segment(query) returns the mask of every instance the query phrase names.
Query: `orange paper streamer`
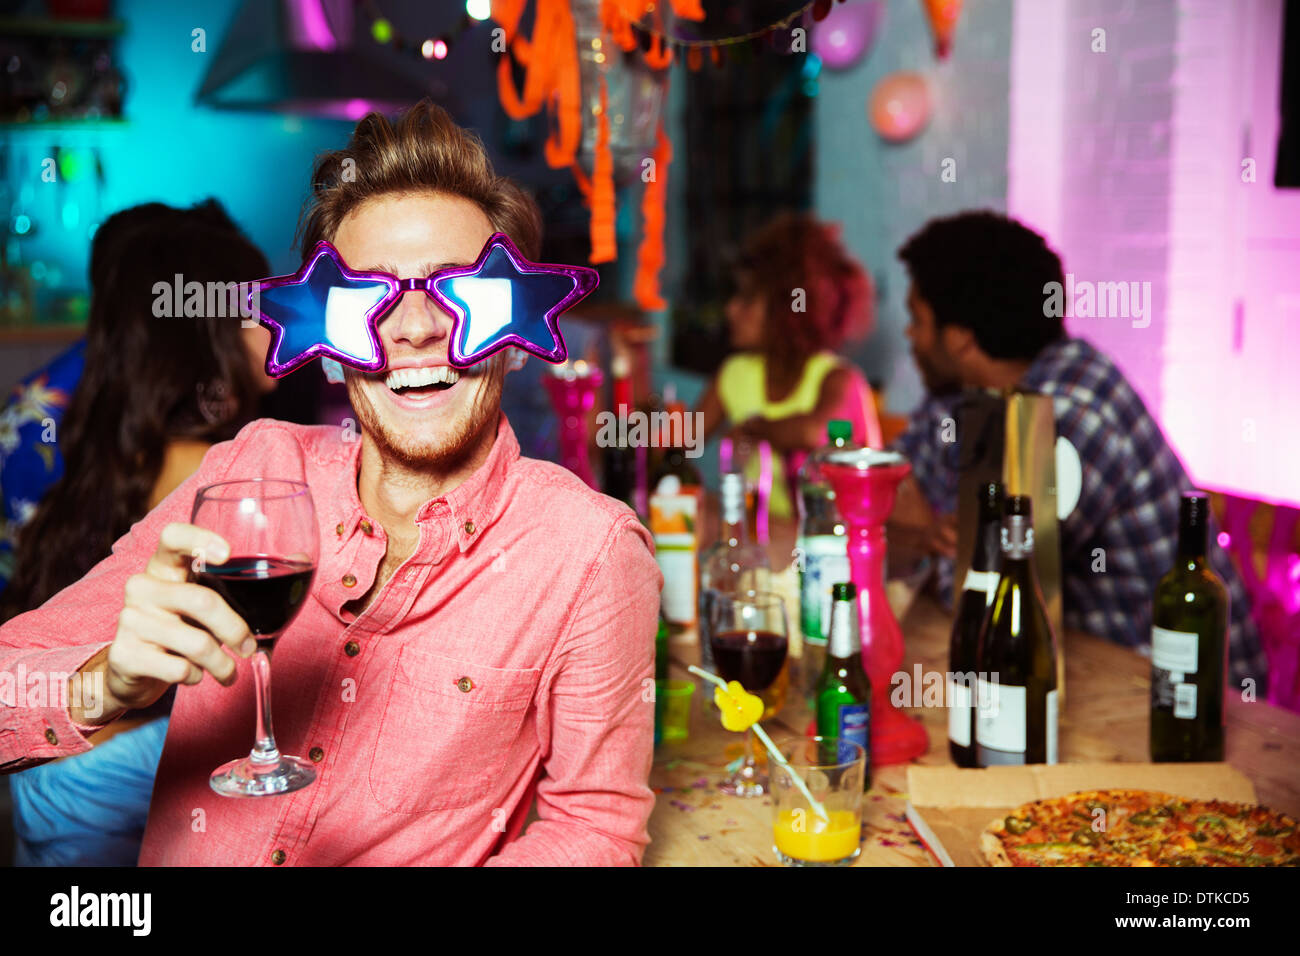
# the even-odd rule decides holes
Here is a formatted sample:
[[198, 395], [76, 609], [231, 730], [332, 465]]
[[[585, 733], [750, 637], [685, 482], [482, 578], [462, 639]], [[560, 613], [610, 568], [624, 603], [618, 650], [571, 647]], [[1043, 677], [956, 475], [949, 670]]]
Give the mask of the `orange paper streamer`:
[[615, 233], [615, 191], [613, 181], [613, 161], [609, 143], [609, 130], [606, 83], [602, 76], [600, 83], [600, 109], [591, 188], [591, 213], [590, 228], [591, 250], [589, 261], [594, 264], [616, 260], [617, 256]]
[[962, 10], [963, 0], [922, 0], [934, 34], [936, 54], [940, 59], [946, 59], [951, 51], [952, 39], [957, 21]]
[[[546, 161], [554, 168], [569, 166], [591, 211], [589, 261], [594, 264], [616, 260], [616, 195], [605, 80], [602, 76], [594, 162], [590, 180], [576, 160], [582, 137], [583, 105], [576, 28], [568, 0], [537, 0], [531, 38], [518, 33], [529, 0], [493, 0], [491, 17], [504, 29], [508, 51], [524, 71], [522, 89], [516, 86], [510, 58], [501, 58], [497, 76], [499, 98], [506, 114], [516, 120], [528, 118], [545, 108], [555, 120], [545, 145]], [[659, 309], [665, 306], [659, 292], [659, 274], [664, 261], [664, 229], [667, 167], [671, 159], [671, 145], [660, 122], [654, 155], [656, 179], [646, 183], [642, 200], [643, 232], [633, 293], [644, 309]], [[627, 52], [636, 48], [638, 40], [632, 26], [654, 12], [656, 28], [662, 28], [661, 14], [654, 8], [654, 0], [600, 0], [600, 22], [605, 55], [613, 55], [612, 44]], [[652, 69], [664, 69], [672, 62], [673, 50], [657, 30], [645, 59]], [[676, 16], [698, 21], [705, 16], [700, 0], [670, 0]], [[692, 67], [698, 70], [702, 56], [694, 50]], [[710, 52], [717, 63], [717, 48]]]
[[634, 286], [634, 299], [645, 311], [665, 309], [667, 304], [660, 295], [659, 275], [665, 260], [664, 242], [667, 170], [672, 158], [672, 148], [661, 119], [657, 133], [657, 143], [654, 155], [654, 178], [645, 185], [642, 201], [643, 235], [638, 252], [638, 263]]

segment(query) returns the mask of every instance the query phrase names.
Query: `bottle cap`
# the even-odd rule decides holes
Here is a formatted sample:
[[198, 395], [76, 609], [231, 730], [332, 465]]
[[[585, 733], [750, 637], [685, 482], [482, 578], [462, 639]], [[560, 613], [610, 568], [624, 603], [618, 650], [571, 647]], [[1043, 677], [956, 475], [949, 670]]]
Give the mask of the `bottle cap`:
[[739, 473], [731, 472], [721, 475], [720, 501], [723, 521], [727, 523], [734, 523], [745, 520], [746, 507], [744, 477]]
[[849, 601], [855, 599], [856, 595], [856, 586], [851, 582], [837, 582], [832, 585], [832, 595], [833, 601]]
[[1006, 497], [1004, 508], [1004, 515], [1009, 516], [1023, 516], [1027, 518], [1032, 518], [1032, 505], [1031, 498], [1026, 495], [1011, 495]]
[[978, 501], [981, 506], [991, 508], [1001, 515], [1003, 507], [1004, 492], [1003, 485], [998, 482], [984, 482], [977, 485], [976, 492]]
[[853, 427], [851, 421], [836, 419], [828, 422], [827, 429], [827, 435], [829, 443], [835, 443], [838, 439], [847, 442], [852, 442]]
[[676, 496], [681, 494], [682, 484], [680, 479], [677, 475], [669, 474], [661, 478], [655, 489], [655, 494], [665, 496]]
[[1209, 497], [1205, 492], [1198, 490], [1182, 492], [1180, 504], [1180, 520], [1182, 524], [1197, 527], [1206, 524], [1209, 510]]

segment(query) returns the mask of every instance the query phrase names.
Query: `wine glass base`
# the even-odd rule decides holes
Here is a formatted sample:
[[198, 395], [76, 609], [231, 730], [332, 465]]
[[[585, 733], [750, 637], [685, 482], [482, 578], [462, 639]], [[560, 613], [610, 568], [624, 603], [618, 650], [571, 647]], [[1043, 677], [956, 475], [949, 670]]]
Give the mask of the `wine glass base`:
[[281, 756], [277, 763], [266, 764], [254, 762], [250, 757], [239, 758], [218, 768], [210, 778], [210, 786], [219, 795], [230, 797], [257, 797], [277, 795], [303, 789], [316, 779], [316, 772], [311, 763], [300, 758], [291, 756]]
[[720, 791], [725, 794], [738, 797], [747, 798], [762, 796], [770, 792], [769, 778], [764, 774], [753, 772], [753, 767], [743, 767], [724, 781], [720, 786]]

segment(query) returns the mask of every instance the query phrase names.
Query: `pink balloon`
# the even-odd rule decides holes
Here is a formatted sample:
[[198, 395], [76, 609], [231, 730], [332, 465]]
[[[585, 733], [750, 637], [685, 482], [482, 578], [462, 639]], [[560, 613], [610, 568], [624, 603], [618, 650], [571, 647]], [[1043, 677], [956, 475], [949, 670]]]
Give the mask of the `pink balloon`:
[[930, 118], [932, 107], [928, 83], [922, 75], [914, 72], [900, 71], [885, 76], [877, 84], [871, 95], [868, 106], [868, 112], [872, 126], [883, 139], [892, 142], [903, 142], [916, 136], [926, 125]]
[[883, 13], [883, 3], [878, 0], [850, 0], [848, 2], [835, 5], [829, 15], [815, 26], [811, 39], [811, 51], [819, 57], [828, 69], [846, 69], [859, 61], [872, 44]]

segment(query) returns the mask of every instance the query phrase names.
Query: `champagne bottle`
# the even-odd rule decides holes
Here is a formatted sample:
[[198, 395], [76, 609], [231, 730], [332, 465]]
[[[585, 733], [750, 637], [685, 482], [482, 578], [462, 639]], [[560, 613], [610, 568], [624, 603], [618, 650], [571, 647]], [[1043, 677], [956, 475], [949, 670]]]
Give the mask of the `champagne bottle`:
[[1193, 491], [1182, 494], [1177, 561], [1156, 587], [1153, 604], [1150, 748], [1152, 761], [1220, 761], [1224, 759], [1224, 693], [1226, 638], [1229, 615], [1229, 597], [1222, 581], [1212, 570], [1206, 558], [1210, 500], [1203, 492]]
[[949, 747], [953, 761], [960, 767], [976, 767], [973, 696], [976, 688], [977, 656], [980, 633], [996, 594], [1001, 560], [1000, 538], [1003, 504], [1003, 486], [996, 482], [986, 482], [977, 487], [978, 515], [974, 551], [957, 606], [950, 641], [948, 688], [949, 719], [948, 726]]
[[978, 765], [1057, 763], [1057, 644], [1048, 619], [1033, 563], [1033, 529], [1031, 503], [1028, 496], [1017, 495], [1006, 498], [1001, 529], [1001, 573], [993, 603], [979, 638], [976, 713], [976, 760]]
[[815, 700], [818, 734], [824, 737], [836, 737], [859, 744], [866, 753], [864, 789], [869, 789], [871, 778], [870, 747], [870, 721], [871, 685], [863, 666], [861, 651], [860, 623], [856, 587], [851, 583], [833, 583], [832, 588], [832, 605], [829, 647], [824, 667], [817, 686]]

